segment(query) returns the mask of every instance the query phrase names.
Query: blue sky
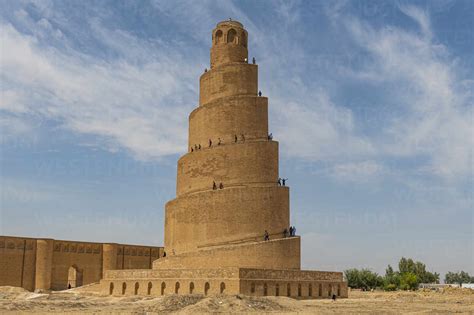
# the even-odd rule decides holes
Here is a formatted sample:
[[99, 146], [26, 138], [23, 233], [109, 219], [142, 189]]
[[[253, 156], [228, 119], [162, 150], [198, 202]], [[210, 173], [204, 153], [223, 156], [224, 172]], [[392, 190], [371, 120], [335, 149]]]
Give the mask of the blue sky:
[[163, 241], [163, 214], [165, 202], [175, 196], [176, 161], [186, 150], [188, 113], [198, 105], [198, 78], [209, 64], [211, 32], [217, 22], [230, 17], [243, 23], [249, 33], [249, 56], [255, 56], [259, 65], [259, 87], [269, 99], [270, 129], [280, 144], [280, 175], [288, 178], [291, 189], [291, 219], [302, 239], [303, 268], [341, 270], [351, 267], [369, 267], [381, 273], [388, 264], [396, 265], [401, 255], [424, 261], [430, 269], [440, 272], [464, 270], [474, 274], [473, 229], [473, 127], [474, 43], [473, 36], [474, 2], [466, 1], [202, 1], [0, 1], [1, 88], [0, 108], [1, 190], [0, 234], [65, 239], [162, 245]]

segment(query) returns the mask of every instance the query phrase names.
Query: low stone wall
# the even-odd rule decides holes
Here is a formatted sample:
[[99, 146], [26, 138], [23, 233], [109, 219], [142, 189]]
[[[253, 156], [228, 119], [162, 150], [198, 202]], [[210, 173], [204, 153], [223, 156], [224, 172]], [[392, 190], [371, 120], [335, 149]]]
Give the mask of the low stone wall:
[[288, 279], [288, 278], [299, 281], [311, 281], [315, 280], [334, 281], [338, 282], [343, 281], [343, 272], [318, 271], [296, 270], [285, 270], [265, 269], [261, 269], [239, 268], [239, 277], [243, 279]]
[[141, 295], [147, 295], [156, 296], [172, 294], [201, 294], [205, 295], [214, 294], [243, 294], [251, 296], [287, 296], [297, 298], [329, 298], [335, 295], [343, 299], [348, 296], [347, 283], [343, 282], [341, 273], [333, 272], [286, 270], [253, 269], [237, 268], [223, 268], [221, 269], [178, 269], [156, 270], [122, 270], [108, 271], [100, 286], [103, 294], [120, 296]]
[[348, 288], [347, 283], [343, 281], [343, 274], [339, 272], [288, 270], [249, 269], [243, 268], [239, 270], [239, 276], [241, 280], [241, 293], [246, 295], [255, 296], [285, 296], [301, 298], [330, 298], [334, 295], [341, 298], [348, 298]]
[[145, 280], [125, 280], [119, 281], [113, 280], [107, 281], [103, 280], [101, 288], [104, 295], [124, 296], [140, 295], [159, 296], [173, 294], [181, 294], [179, 295], [194, 294], [210, 295], [221, 294], [238, 294], [240, 286], [239, 280], [235, 279], [205, 279], [183, 278], [156, 280], [151, 279]]
[[146, 269], [124, 270], [115, 270], [107, 271], [104, 278], [106, 280], [118, 280], [141, 279], [149, 279], [153, 280], [160, 279], [189, 278], [195, 279], [204, 278], [223, 278], [228, 279], [232, 278], [236, 279], [239, 278], [239, 268], [221, 268], [219, 269], [166, 269], [160, 270], [156, 269], [150, 270]]
[[334, 295], [339, 298], [348, 298], [348, 290], [347, 283], [343, 282], [317, 281], [295, 281], [291, 279], [286, 281], [282, 280], [256, 280], [250, 279], [248, 280], [241, 280], [240, 293], [245, 295], [254, 296], [284, 296], [305, 299], [330, 298]]
[[176, 269], [154, 270], [120, 270], [108, 271], [101, 283], [102, 293], [112, 295], [151, 295], [155, 296], [171, 294], [238, 294], [240, 288], [238, 268], [224, 268], [220, 269]]

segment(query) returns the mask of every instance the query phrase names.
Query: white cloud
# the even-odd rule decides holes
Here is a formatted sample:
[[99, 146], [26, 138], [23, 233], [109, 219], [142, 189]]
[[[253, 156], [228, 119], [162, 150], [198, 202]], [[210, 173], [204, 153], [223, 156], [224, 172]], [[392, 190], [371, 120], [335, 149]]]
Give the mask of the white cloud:
[[381, 130], [383, 142], [373, 139], [373, 143], [380, 151], [382, 157], [422, 157], [428, 161], [421, 168], [427, 172], [449, 178], [468, 176], [472, 173], [471, 157], [474, 146], [472, 119], [472, 95], [469, 91], [473, 83], [463, 79], [457, 70], [456, 60], [449, 55], [447, 47], [433, 42], [429, 19], [425, 12], [415, 7], [404, 7], [403, 12], [417, 21], [422, 30], [422, 35], [397, 28], [386, 28], [376, 29], [354, 18], [347, 18], [346, 26], [356, 44], [365, 49], [373, 61], [359, 72], [351, 69], [346, 73], [354, 72], [356, 79], [367, 80], [376, 85], [384, 85], [394, 90], [386, 96], [393, 103], [397, 103], [402, 114], [392, 117], [390, 122]]
[[28, 112], [28, 107], [24, 104], [25, 100], [23, 100], [21, 94], [13, 90], [3, 90], [2, 92], [1, 90], [0, 105], [0, 109], [3, 110], [13, 113], [24, 113]]
[[[197, 97], [193, 83], [198, 75], [195, 66], [189, 64], [169, 46], [166, 51], [156, 43], [141, 42], [129, 34], [121, 31], [110, 31], [96, 24], [95, 28], [107, 44], [115, 49], [136, 57], [131, 64], [124, 59], [120, 59], [107, 62], [87, 56], [71, 53], [64, 53], [51, 47], [40, 47], [36, 38], [20, 33], [11, 24], [3, 24], [1, 34], [2, 49], [1, 60], [1, 67], [4, 74], [7, 90], [2, 91], [1, 110], [12, 113], [27, 113], [62, 122], [62, 127], [74, 132], [98, 135], [102, 139], [97, 146], [121, 147], [128, 150], [139, 159], [151, 159], [183, 151], [186, 143], [186, 117], [192, 106], [188, 100]], [[140, 61], [140, 56], [154, 56], [153, 60]], [[51, 27], [43, 18], [41, 24]]]
[[400, 6], [400, 10], [405, 14], [414, 20], [418, 23], [421, 29], [422, 33], [426, 36], [430, 38], [432, 37], [431, 25], [430, 20], [428, 15], [425, 11], [418, 7], [411, 5], [407, 5], [405, 6]]
[[[375, 73], [386, 82], [394, 83], [402, 89], [393, 95], [405, 111], [403, 117], [395, 117], [392, 122], [384, 131], [386, 140], [383, 146], [385, 154], [396, 156], [426, 156], [430, 160], [424, 167], [431, 172], [447, 177], [469, 175], [472, 171], [470, 159], [474, 145], [472, 119], [472, 97], [461, 78], [457, 75], [455, 61], [447, 55], [446, 47], [432, 42], [430, 38], [410, 33], [399, 29], [387, 30], [375, 30], [354, 20], [348, 24], [348, 28], [353, 32], [355, 40], [373, 56], [373, 68], [367, 70]], [[411, 9], [412, 14], [421, 20], [422, 29], [428, 27], [429, 23], [419, 11]]]
[[346, 181], [350, 181], [363, 182], [363, 181], [376, 176], [381, 175], [384, 170], [383, 166], [379, 163], [375, 161], [371, 160], [359, 162], [354, 162], [339, 164], [335, 165], [331, 174], [336, 178], [340, 180]]
[[274, 105], [276, 110], [276, 132], [278, 133], [286, 155], [296, 157], [307, 159], [313, 161], [336, 161], [351, 159], [356, 157], [369, 155], [374, 153], [374, 149], [368, 141], [362, 137], [357, 136], [356, 134], [352, 112], [347, 108], [335, 106], [323, 91], [309, 92], [302, 104], [293, 102], [286, 104], [280, 104], [283, 102], [277, 99]]

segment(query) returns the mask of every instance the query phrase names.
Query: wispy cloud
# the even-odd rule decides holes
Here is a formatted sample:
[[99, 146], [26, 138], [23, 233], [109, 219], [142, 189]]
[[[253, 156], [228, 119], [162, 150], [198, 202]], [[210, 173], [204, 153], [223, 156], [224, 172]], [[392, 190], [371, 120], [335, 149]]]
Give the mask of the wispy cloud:
[[[334, 32], [344, 34], [352, 48], [364, 57], [356, 62], [334, 62], [332, 70], [333, 79], [358, 85], [369, 84], [378, 96], [378, 108], [373, 109], [379, 124], [378, 131], [360, 132], [372, 128], [371, 123], [360, 119], [345, 100], [334, 101], [334, 93], [314, 85], [303, 77], [296, 78], [297, 87], [291, 81], [284, 83], [289, 98], [277, 99], [277, 109], [278, 129], [287, 155], [315, 161], [328, 160], [334, 162], [334, 170], [339, 170], [338, 165], [358, 165], [367, 160], [376, 161], [377, 165], [383, 165], [387, 159], [416, 160], [410, 167], [400, 167], [400, 171], [429, 174], [448, 179], [466, 178], [472, 174], [472, 153], [474, 146], [472, 119], [472, 94], [473, 80], [463, 75], [456, 57], [452, 55], [448, 48], [439, 42], [433, 32], [428, 10], [413, 6], [400, 6], [399, 13], [412, 20], [418, 28], [403, 28], [389, 25], [375, 26], [356, 16], [348, 8], [348, 2], [338, 2], [334, 5], [326, 6], [325, 12], [332, 25]], [[318, 57], [306, 54], [304, 61], [309, 64]], [[361, 92], [359, 96], [362, 100], [372, 98]], [[321, 82], [321, 77], [312, 74], [314, 81]], [[351, 167], [356, 175], [360, 170]]]
[[[124, 148], [140, 159], [153, 159], [182, 151], [185, 147], [186, 140], [186, 117], [192, 106], [187, 100], [197, 97], [194, 80], [198, 75], [196, 65], [190, 64], [176, 51], [170, 46], [164, 47], [162, 43], [146, 42], [124, 31], [108, 29], [96, 21], [93, 28], [104, 44], [119, 52], [123, 57], [118, 59], [107, 61], [77, 52], [65, 52], [55, 48], [41, 45], [37, 35], [27, 35], [20, 32], [10, 24], [2, 23], [1, 39], [2, 47], [1, 65], [5, 83], [2, 89], [1, 108], [4, 112], [16, 115], [16, 119], [30, 119], [32, 114], [46, 120], [58, 121], [63, 129], [82, 134], [92, 134], [98, 136], [100, 140], [96, 145], [111, 148]], [[37, 23], [41, 27], [48, 24], [48, 32], [57, 33], [46, 19], [42, 18]]]
[[346, 23], [347, 30], [353, 35], [354, 42], [368, 53], [372, 62], [358, 72], [356, 78], [368, 80], [376, 86], [385, 85], [394, 91], [387, 93], [391, 106], [396, 106], [400, 114], [392, 116], [390, 123], [381, 131], [383, 135], [383, 143], [377, 143], [383, 156], [425, 158], [427, 162], [421, 167], [427, 172], [449, 177], [469, 175], [472, 171], [471, 157], [474, 146], [471, 112], [473, 103], [472, 95], [469, 91], [473, 83], [459, 75], [455, 58], [450, 55], [447, 48], [441, 44], [432, 41], [429, 18], [424, 12], [414, 7], [402, 8], [403, 12], [417, 21], [421, 28], [422, 34], [393, 27], [377, 29], [355, 18], [348, 19]]
[[345, 181], [363, 182], [365, 180], [372, 177], [381, 175], [383, 172], [383, 166], [375, 161], [368, 160], [366, 161], [358, 162], [354, 162], [342, 164], [335, 165], [332, 173], [337, 179]]
[[400, 10], [406, 15], [411, 18], [418, 23], [422, 33], [430, 39], [431, 39], [432, 35], [430, 18], [429, 17], [428, 13], [420, 8], [412, 5], [406, 5], [404, 6], [400, 6]]
[[277, 131], [280, 136], [281, 141], [284, 148], [285, 155], [302, 158], [314, 161], [332, 161], [336, 163], [342, 160], [354, 159], [358, 156], [366, 156], [375, 153], [371, 142], [356, 134], [354, 120], [351, 110], [344, 107], [337, 106], [332, 102], [324, 91], [308, 91], [304, 98], [298, 103], [294, 102], [283, 104], [276, 104]]

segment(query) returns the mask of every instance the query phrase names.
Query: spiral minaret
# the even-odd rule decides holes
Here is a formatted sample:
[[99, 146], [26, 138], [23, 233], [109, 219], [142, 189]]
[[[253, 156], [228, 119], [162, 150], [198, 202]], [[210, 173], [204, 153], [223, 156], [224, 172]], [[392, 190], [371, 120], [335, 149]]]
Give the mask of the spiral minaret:
[[[117, 295], [137, 294], [150, 295], [183, 294], [241, 294], [259, 296], [273, 295], [312, 298], [347, 297], [347, 287], [341, 272], [300, 270], [300, 237], [285, 233], [289, 228], [289, 188], [279, 181], [278, 156], [278, 143], [268, 136], [268, 99], [260, 94], [258, 88], [258, 67], [254, 59], [248, 57], [248, 34], [241, 23], [231, 20], [218, 23], [212, 34], [212, 44], [210, 56], [210, 69], [205, 71], [200, 79], [199, 106], [189, 114], [189, 133], [188, 152], [178, 160], [176, 198], [166, 203], [165, 216], [165, 249], [159, 259], [153, 260], [153, 270], [104, 270], [104, 278], [100, 283], [102, 293]], [[119, 292], [113, 288], [123, 288]]]
[[[268, 98], [258, 95], [258, 66], [253, 58], [248, 60], [248, 35], [242, 24], [236, 21], [225, 21], [217, 24], [212, 33], [212, 46], [210, 54], [210, 69], [205, 71], [200, 79], [199, 106], [189, 115], [189, 135], [188, 152], [179, 159], [177, 170], [177, 197], [166, 204], [165, 233], [165, 251], [170, 255], [180, 255], [223, 246], [229, 251], [228, 247], [238, 244], [240, 253], [245, 254], [243, 247], [261, 241], [266, 230], [269, 234], [272, 244], [259, 249], [260, 253], [251, 254], [259, 256], [272, 256], [265, 250], [281, 252], [286, 255], [296, 254], [290, 265], [285, 261], [285, 267], [299, 268], [299, 237], [290, 242], [284, 239], [283, 231], [289, 227], [289, 188], [278, 184], [279, 173], [278, 166], [278, 142], [268, 139]], [[246, 263], [242, 261], [237, 263], [256, 267], [254, 263]], [[280, 244], [273, 244], [277, 240], [286, 241]], [[231, 250], [228, 255], [236, 255]]]

